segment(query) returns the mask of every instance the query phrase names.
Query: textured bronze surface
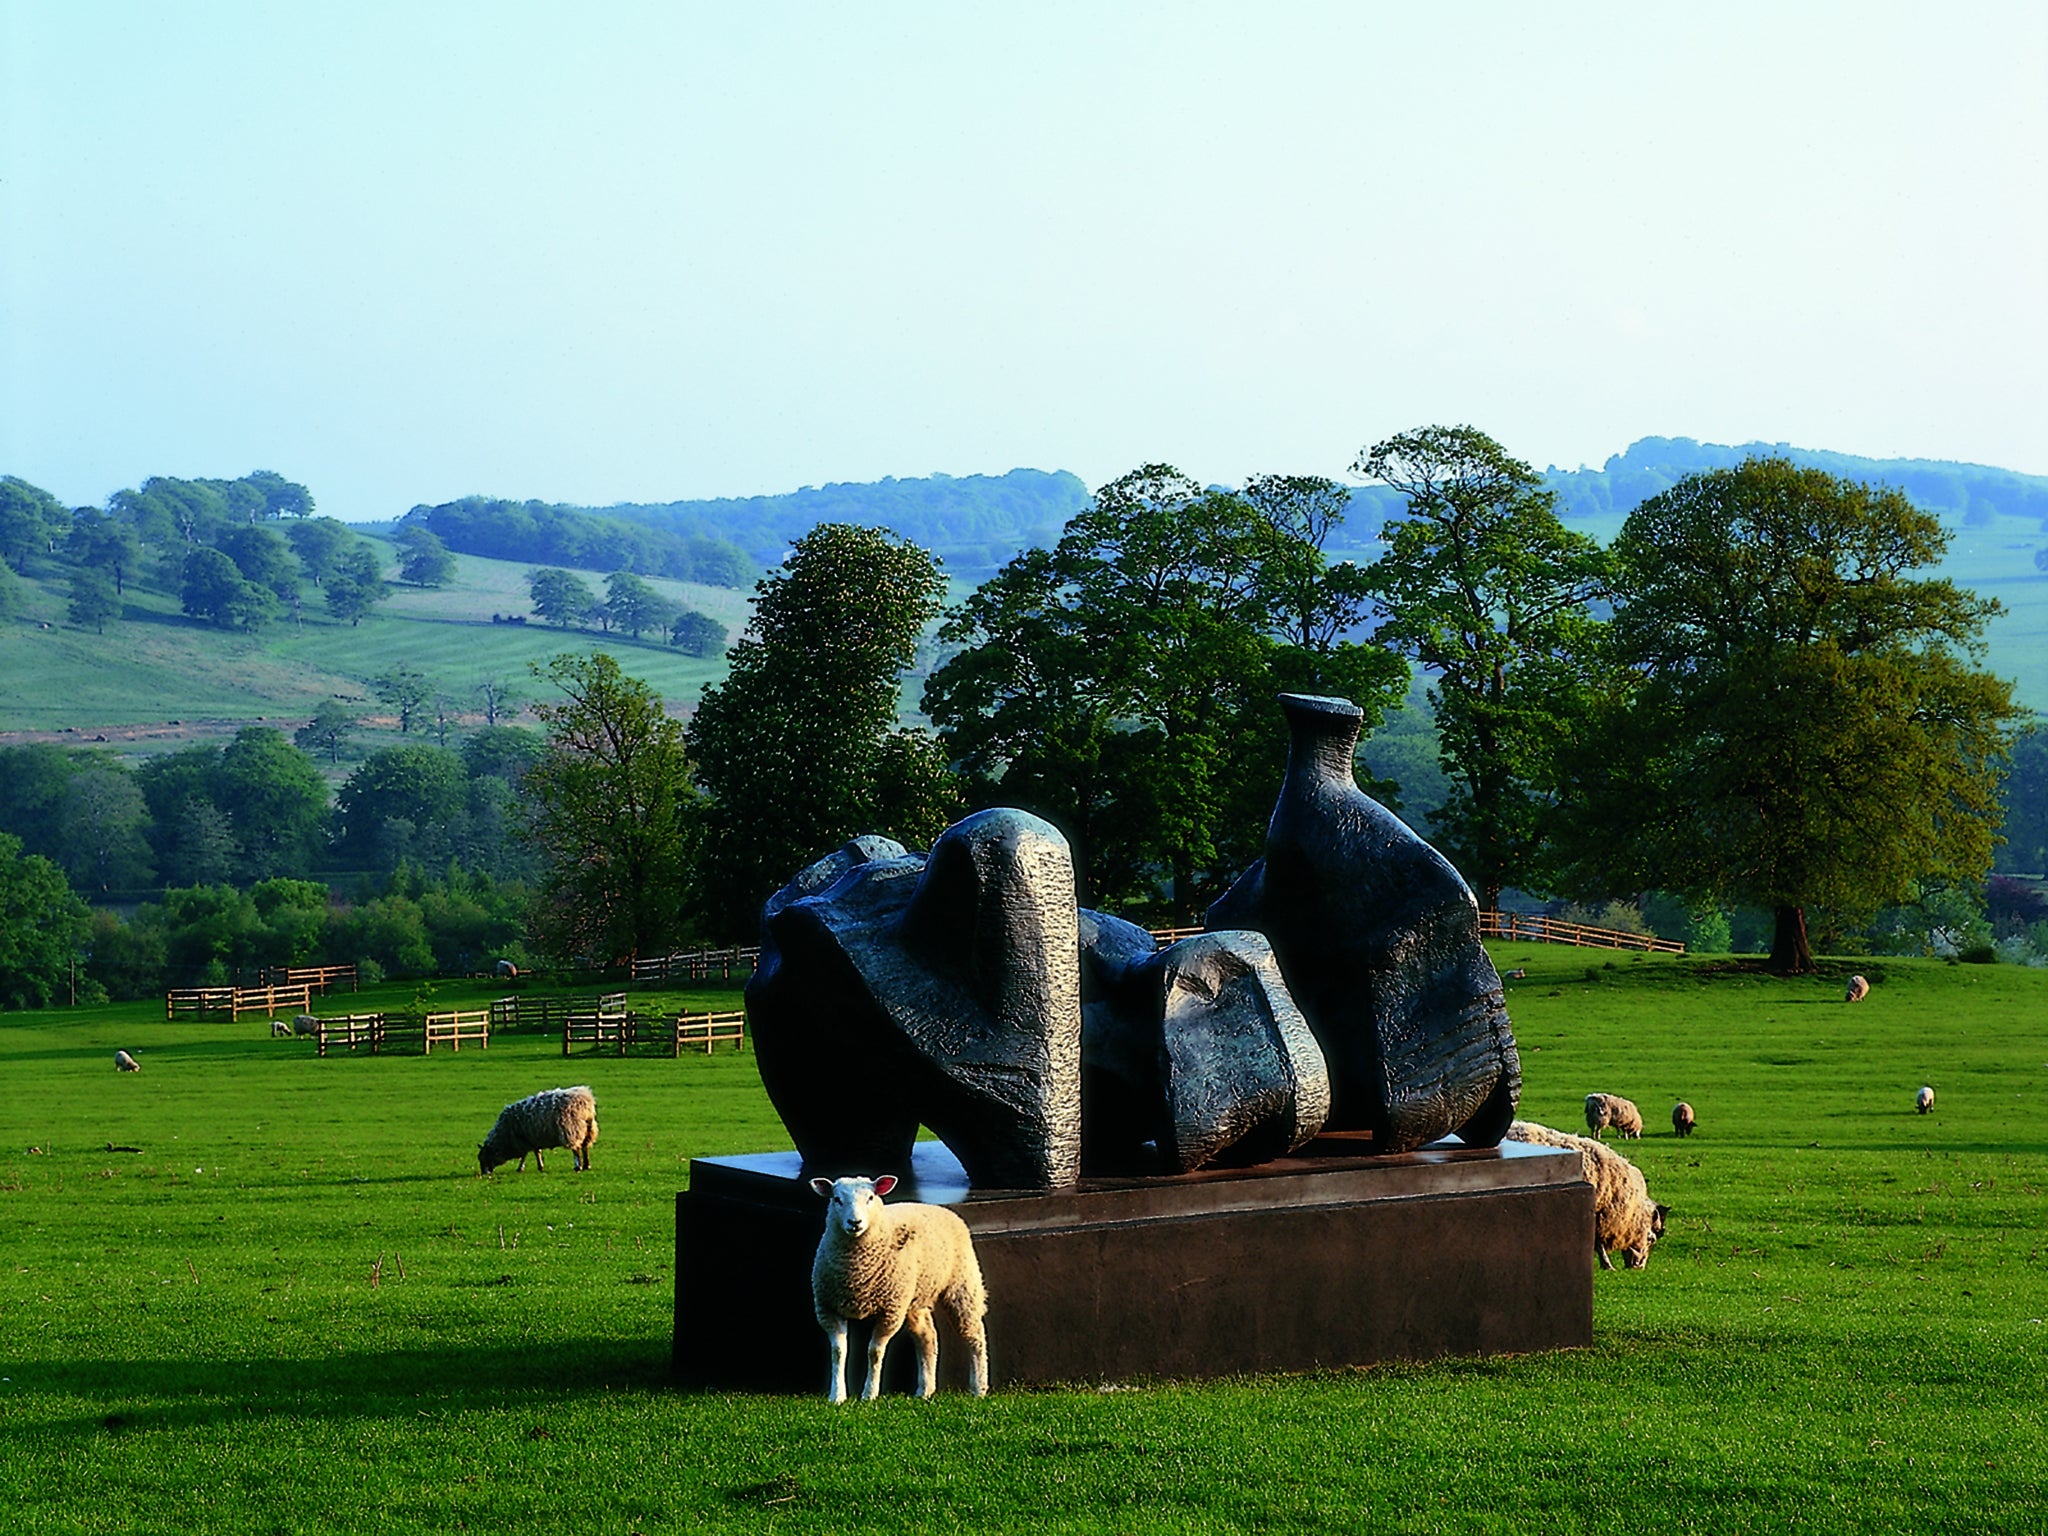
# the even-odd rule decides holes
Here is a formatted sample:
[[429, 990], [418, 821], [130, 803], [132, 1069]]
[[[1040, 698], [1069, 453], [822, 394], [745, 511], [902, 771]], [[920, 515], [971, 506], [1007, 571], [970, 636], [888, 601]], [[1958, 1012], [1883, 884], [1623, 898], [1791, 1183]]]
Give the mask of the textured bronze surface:
[[1362, 713], [1347, 700], [1283, 694], [1291, 735], [1288, 765], [1268, 830], [1265, 855], [1207, 912], [1210, 929], [1256, 929], [1270, 940], [1288, 988], [1322, 1048], [1331, 1078], [1330, 1129], [1370, 1129], [1380, 1150], [1400, 1152], [1453, 1133], [1479, 1146], [1497, 1143], [1513, 1118], [1520, 1087], [1519, 1058], [1506, 1013], [1500, 979], [1479, 940], [1476, 903], [1464, 881], [1438, 852], [1356, 786], [1352, 764]]

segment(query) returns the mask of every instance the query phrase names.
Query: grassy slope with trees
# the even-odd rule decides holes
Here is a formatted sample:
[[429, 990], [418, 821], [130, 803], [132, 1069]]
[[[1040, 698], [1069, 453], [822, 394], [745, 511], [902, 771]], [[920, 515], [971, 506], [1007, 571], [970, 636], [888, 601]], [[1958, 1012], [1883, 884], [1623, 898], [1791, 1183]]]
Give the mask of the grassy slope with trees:
[[[1774, 981], [1661, 958], [1589, 966], [1585, 950], [1496, 945], [1524, 1055], [1526, 1115], [1569, 1128], [1589, 1087], [1630, 1092], [1653, 1123], [1629, 1152], [1674, 1216], [1647, 1270], [1595, 1275], [1595, 1345], [1583, 1351], [1181, 1384], [1117, 1383], [833, 1407], [816, 1397], [685, 1395], [669, 1390], [674, 1202], [690, 1157], [787, 1148], [748, 1055], [564, 1062], [549, 1037], [504, 1035], [484, 1054], [314, 1060], [310, 1042], [267, 1040], [263, 1022], [168, 1025], [152, 1004], [0, 1020], [0, 1071], [38, 1083], [0, 1160], [9, 1262], [0, 1268], [0, 1493], [24, 1530], [439, 1530], [1324, 1531], [2038, 1531], [2047, 1452], [2048, 1280], [2041, 1191], [2048, 1186], [2048, 973], [1889, 960], [1869, 1002], [1845, 1009], [1838, 977]], [[474, 1148], [500, 1104], [566, 1072], [595, 1086], [603, 1129], [592, 1172], [476, 1176]], [[1701, 1130], [1679, 1143], [1662, 1118], [1676, 1094], [1698, 1107]], [[444, 982], [437, 1003], [466, 1006], [486, 988]], [[410, 986], [361, 994], [363, 1006], [404, 1006]], [[1910, 1109], [1921, 1081], [1938, 1085], [1933, 1116]], [[140, 1055], [140, 1075], [110, 1069], [116, 1046]]]

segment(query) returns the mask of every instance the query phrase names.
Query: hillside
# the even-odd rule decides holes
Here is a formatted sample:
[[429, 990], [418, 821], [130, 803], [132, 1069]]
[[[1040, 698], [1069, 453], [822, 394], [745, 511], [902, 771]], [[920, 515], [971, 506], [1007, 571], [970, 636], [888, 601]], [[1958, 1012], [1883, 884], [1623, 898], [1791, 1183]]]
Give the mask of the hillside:
[[[100, 634], [68, 624], [64, 581], [54, 576], [28, 580], [26, 612], [0, 625], [0, 741], [55, 739], [76, 743], [100, 736], [144, 750], [233, 729], [254, 719], [296, 724], [324, 698], [340, 697], [374, 713], [369, 680], [403, 662], [423, 673], [466, 711], [476, 684], [486, 678], [510, 680], [531, 698], [540, 694], [527, 665], [566, 651], [610, 650], [632, 674], [644, 678], [678, 713], [695, 702], [704, 684], [724, 676], [724, 660], [695, 658], [653, 642], [539, 624], [493, 624], [492, 615], [524, 614], [528, 609], [524, 563], [457, 556], [454, 579], [441, 590], [398, 588], [377, 613], [355, 628], [330, 619], [315, 598], [299, 625], [281, 621], [254, 635], [221, 630], [183, 615], [177, 597], [130, 582], [122, 619]], [[649, 578], [662, 593], [716, 619], [735, 634], [744, 625], [750, 599], [737, 590]]]

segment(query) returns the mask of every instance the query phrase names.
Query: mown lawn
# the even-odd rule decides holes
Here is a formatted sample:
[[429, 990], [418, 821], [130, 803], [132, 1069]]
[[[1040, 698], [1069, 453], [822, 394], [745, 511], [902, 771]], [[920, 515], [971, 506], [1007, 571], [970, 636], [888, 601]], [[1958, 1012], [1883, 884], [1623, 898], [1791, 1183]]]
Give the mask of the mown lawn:
[[[0, 1493], [22, 1530], [741, 1530], [2040, 1531], [2048, 1528], [2048, 1130], [2048, 972], [1890, 961], [1866, 1004], [1840, 1004], [1840, 983], [1703, 974], [1699, 964], [1511, 944], [1497, 949], [1526, 1058], [1525, 1114], [1570, 1128], [1592, 1088], [1635, 1097], [1651, 1133], [1629, 1149], [1675, 1216], [1647, 1271], [1596, 1276], [1596, 1345], [1588, 1351], [1192, 1384], [1116, 1383], [832, 1408], [816, 1397], [681, 1396], [668, 1389], [674, 1198], [690, 1156], [787, 1146], [747, 1056], [562, 1061], [558, 1041], [512, 1036], [454, 1057], [314, 1060], [309, 1042], [268, 1040], [263, 1023], [168, 1026], [146, 1006], [6, 1018], [0, 1029], [6, 1131], [0, 1149]], [[501, 1103], [538, 1087], [578, 1080], [594, 1085], [603, 1129], [593, 1170], [476, 1176], [473, 1150]], [[1696, 1105], [1699, 1134], [1679, 1143], [1665, 1119], [1674, 1095]], [[140, 1075], [113, 1072], [117, 1045], [143, 1059]], [[1937, 1086], [1935, 1114], [1912, 1112], [1919, 1083]]]

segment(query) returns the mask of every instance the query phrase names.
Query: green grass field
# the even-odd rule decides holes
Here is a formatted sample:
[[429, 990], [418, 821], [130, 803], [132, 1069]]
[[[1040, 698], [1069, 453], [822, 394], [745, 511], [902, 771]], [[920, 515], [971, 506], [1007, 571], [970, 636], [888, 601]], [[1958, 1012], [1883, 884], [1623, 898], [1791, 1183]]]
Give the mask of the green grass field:
[[[1596, 1275], [1596, 1345], [1585, 1351], [1186, 1384], [1116, 1383], [832, 1408], [819, 1397], [682, 1396], [668, 1389], [674, 1196], [691, 1156], [786, 1147], [748, 1056], [562, 1061], [558, 1041], [510, 1036], [454, 1057], [314, 1060], [309, 1042], [268, 1040], [263, 1023], [166, 1025], [148, 1005], [6, 1018], [0, 1027], [7, 1132], [0, 1154], [0, 1497], [25, 1531], [1444, 1531], [2043, 1531], [2048, 1515], [2048, 971], [1888, 960], [1867, 1003], [1843, 1006], [1839, 981], [1705, 975], [1698, 963], [1509, 944], [1495, 958], [1530, 973], [1509, 994], [1528, 1077], [1524, 1115], [1573, 1128], [1585, 1091], [1621, 1091], [1643, 1106], [1651, 1133], [1628, 1149], [1675, 1215], [1647, 1270]], [[476, 1175], [473, 1150], [501, 1103], [544, 1085], [593, 1084], [603, 1125], [592, 1171]], [[1699, 1134], [1679, 1143], [1665, 1118], [1674, 1095], [1696, 1105]], [[1911, 1111], [1922, 1081], [1940, 1092], [1933, 1116]], [[142, 1058], [140, 1075], [114, 1073], [117, 1045]], [[490, 989], [444, 982], [439, 1004]]]

